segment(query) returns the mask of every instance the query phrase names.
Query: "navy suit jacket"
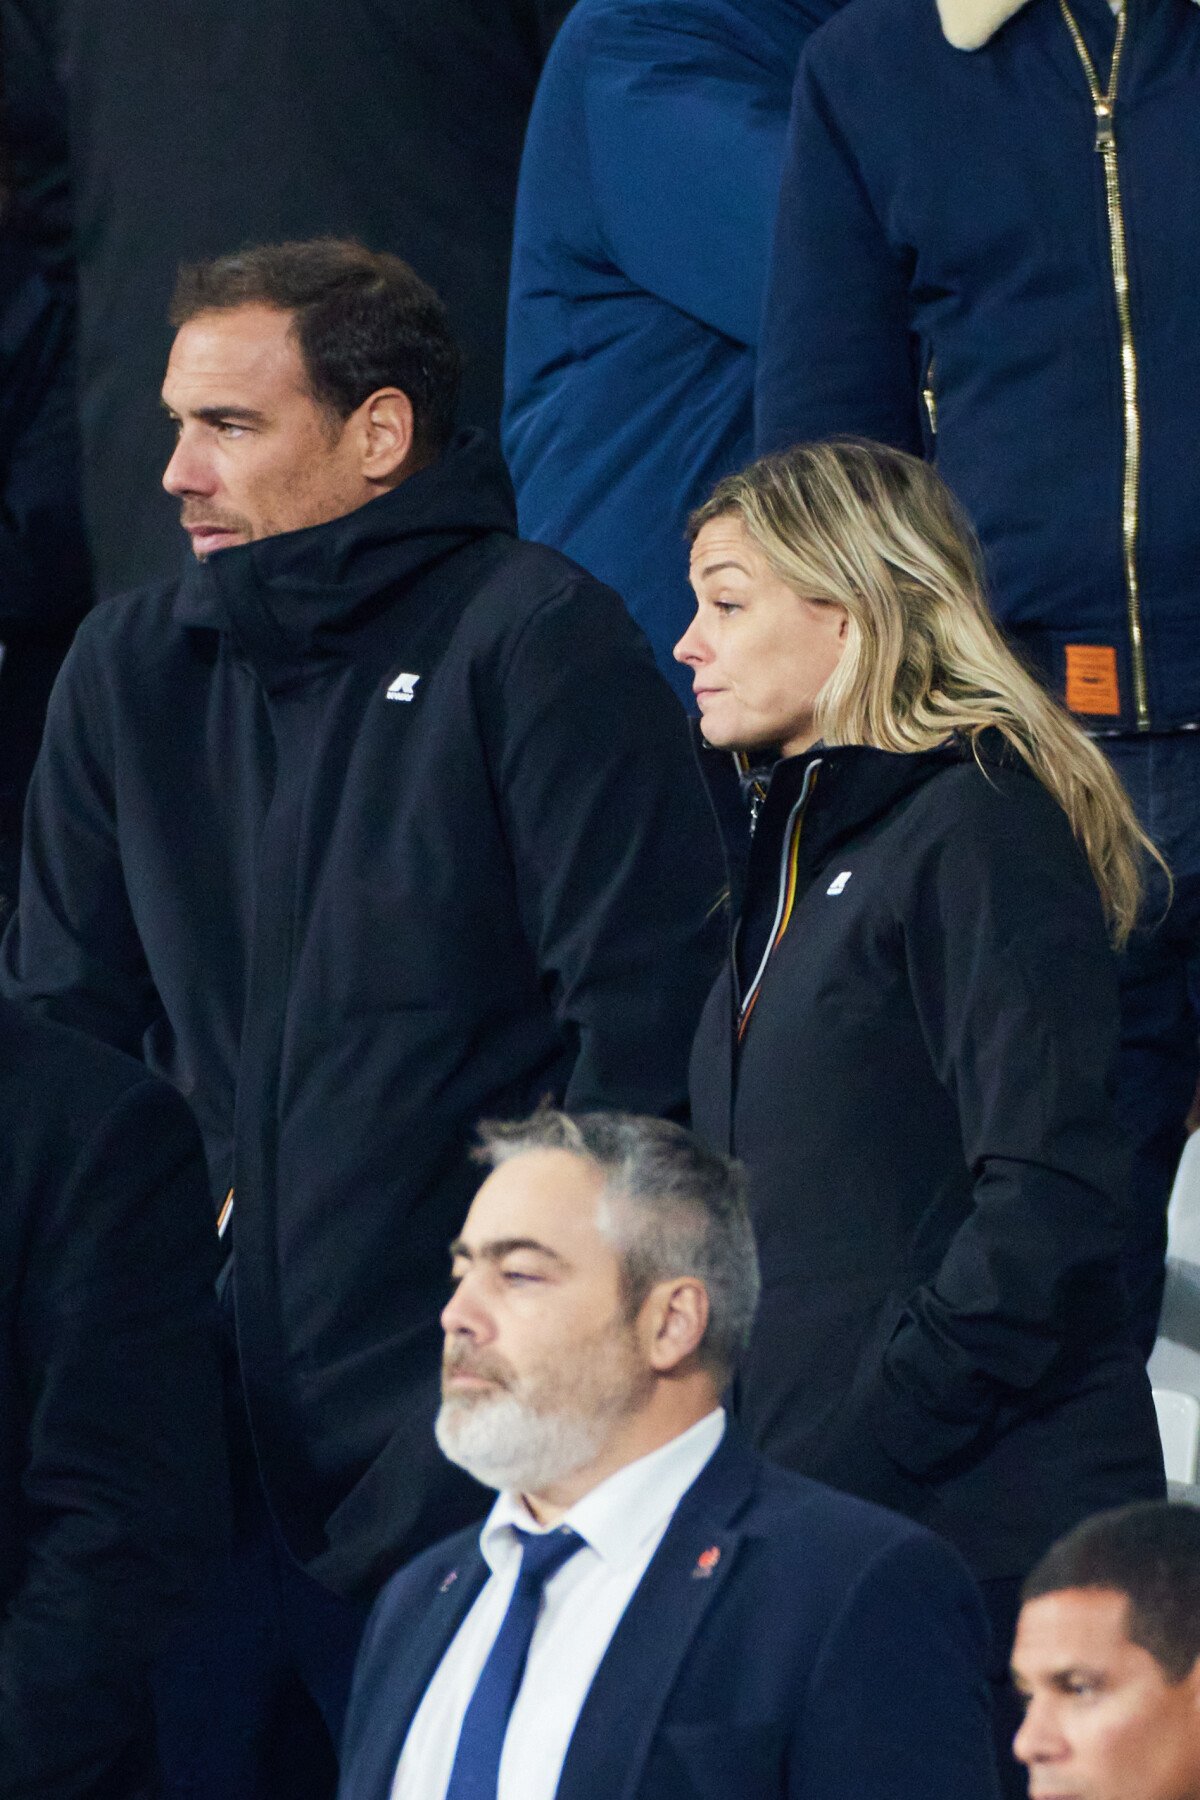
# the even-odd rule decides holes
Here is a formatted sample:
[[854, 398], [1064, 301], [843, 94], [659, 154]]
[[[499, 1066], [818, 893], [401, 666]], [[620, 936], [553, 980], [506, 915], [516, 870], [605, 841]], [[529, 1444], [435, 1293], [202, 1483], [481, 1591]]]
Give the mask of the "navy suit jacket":
[[[987, 1629], [977, 1591], [955, 1551], [912, 1522], [767, 1464], [732, 1428], [683, 1500], [611, 1640], [579, 1717], [557, 1789], [557, 1800], [936, 1800], [995, 1800], [997, 1790], [984, 1668]], [[489, 1575], [473, 1528], [426, 1552], [390, 1580], [372, 1613], [359, 1658], [343, 1745], [340, 1800], [388, 1800], [401, 1749], [425, 1689]]]

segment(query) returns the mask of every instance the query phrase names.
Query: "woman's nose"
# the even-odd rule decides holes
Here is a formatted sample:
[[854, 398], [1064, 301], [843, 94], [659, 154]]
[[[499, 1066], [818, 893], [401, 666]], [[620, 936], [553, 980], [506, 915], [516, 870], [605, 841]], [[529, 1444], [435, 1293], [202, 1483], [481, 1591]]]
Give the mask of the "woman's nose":
[[673, 648], [673, 658], [683, 664], [693, 665], [705, 660], [708, 654], [707, 646], [703, 642], [699, 627], [698, 614]]

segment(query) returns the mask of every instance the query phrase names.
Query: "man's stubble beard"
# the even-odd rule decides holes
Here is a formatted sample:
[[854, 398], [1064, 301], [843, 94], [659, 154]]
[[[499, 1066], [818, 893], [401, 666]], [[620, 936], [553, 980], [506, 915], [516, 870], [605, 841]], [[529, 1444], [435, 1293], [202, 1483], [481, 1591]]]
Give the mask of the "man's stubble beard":
[[436, 1421], [436, 1437], [443, 1454], [487, 1487], [534, 1494], [546, 1492], [600, 1457], [615, 1428], [640, 1409], [653, 1385], [653, 1377], [637, 1357], [630, 1325], [621, 1322], [572, 1357], [569, 1370], [558, 1364], [519, 1378], [484, 1356], [473, 1357], [469, 1349], [447, 1355], [446, 1370], [465, 1369], [500, 1382], [497, 1392], [445, 1395]]

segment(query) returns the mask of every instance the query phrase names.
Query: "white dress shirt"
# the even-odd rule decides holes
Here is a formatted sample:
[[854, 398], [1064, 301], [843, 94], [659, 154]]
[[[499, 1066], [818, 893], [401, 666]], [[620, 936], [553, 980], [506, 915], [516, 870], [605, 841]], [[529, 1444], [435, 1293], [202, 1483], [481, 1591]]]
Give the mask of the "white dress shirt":
[[[575, 1530], [585, 1543], [548, 1581], [504, 1744], [496, 1800], [553, 1800], [579, 1714], [608, 1645], [682, 1498], [716, 1450], [725, 1429], [725, 1411], [718, 1409], [658, 1450], [622, 1468], [582, 1498], [558, 1524]], [[516, 1494], [501, 1493], [482, 1529], [480, 1545], [491, 1574], [448, 1648], [421, 1701], [405, 1741], [390, 1800], [444, 1800], [465, 1711], [509, 1605], [522, 1557], [514, 1529], [543, 1531]]]

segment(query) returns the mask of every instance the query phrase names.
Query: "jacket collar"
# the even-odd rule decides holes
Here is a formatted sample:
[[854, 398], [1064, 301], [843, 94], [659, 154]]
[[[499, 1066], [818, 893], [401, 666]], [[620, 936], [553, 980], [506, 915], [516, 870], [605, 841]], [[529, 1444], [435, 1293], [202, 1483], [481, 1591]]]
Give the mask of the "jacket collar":
[[462, 432], [439, 459], [385, 494], [340, 519], [222, 550], [187, 570], [176, 596], [174, 610], [179, 623], [228, 633], [262, 673], [293, 670], [339, 653], [347, 634], [394, 602], [398, 594], [461, 546], [497, 532], [515, 536], [515, 508], [510, 481], [498, 453], [480, 431]]
[[[767, 841], [774, 821], [777, 835], [803, 789], [810, 764], [820, 763], [804, 828], [806, 860], [823, 856], [891, 810], [898, 802], [942, 768], [974, 754], [966, 739], [955, 736], [944, 744], [924, 752], [895, 753], [860, 745], [818, 746], [805, 753], [779, 760], [769, 772], [766, 798], [759, 813], [758, 838]], [[741, 788], [737, 760], [727, 752], [714, 749], [700, 741], [699, 758], [726, 846], [733, 899], [739, 900], [739, 869], [747, 860], [748, 810]], [[1008, 754], [998, 733], [985, 732], [980, 748], [985, 760], [1006, 760]]]
[[1007, 21], [1029, 4], [1029, 0], [937, 0], [938, 12], [945, 37], [953, 47], [966, 51], [976, 50], [984, 46]]
[[[813, 802], [805, 812], [803, 864], [813, 869], [839, 845], [854, 838], [891, 812], [907, 796], [950, 764], [959, 763], [973, 755], [968, 742], [956, 737], [926, 752], [893, 753], [861, 745], [819, 747], [803, 756], [791, 758], [777, 765], [766, 800], [776, 817], [788, 811], [801, 793], [808, 767], [814, 761], [820, 763], [812, 789]], [[759, 827], [766, 824], [766, 804]]]

